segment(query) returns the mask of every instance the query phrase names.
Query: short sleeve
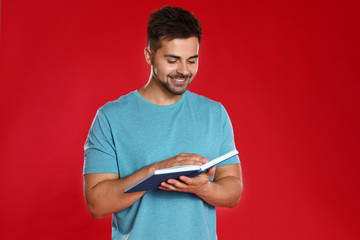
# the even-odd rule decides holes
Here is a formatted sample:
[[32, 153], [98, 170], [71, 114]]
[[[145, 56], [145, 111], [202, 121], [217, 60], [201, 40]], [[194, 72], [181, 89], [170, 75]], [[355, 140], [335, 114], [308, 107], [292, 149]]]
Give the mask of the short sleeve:
[[[232, 125], [229, 117], [227, 113], [225, 108], [220, 104], [221, 119], [222, 129], [221, 140], [220, 155], [222, 155], [236, 149], [235, 143], [234, 141], [234, 137]], [[240, 163], [240, 161], [238, 155], [235, 156], [217, 165], [218, 166], [233, 164]]]
[[84, 167], [83, 172], [84, 174], [93, 173], [118, 173], [118, 169], [114, 143], [110, 125], [108, 120], [104, 114], [99, 109], [93, 121], [86, 140], [84, 147], [85, 154], [84, 155]]

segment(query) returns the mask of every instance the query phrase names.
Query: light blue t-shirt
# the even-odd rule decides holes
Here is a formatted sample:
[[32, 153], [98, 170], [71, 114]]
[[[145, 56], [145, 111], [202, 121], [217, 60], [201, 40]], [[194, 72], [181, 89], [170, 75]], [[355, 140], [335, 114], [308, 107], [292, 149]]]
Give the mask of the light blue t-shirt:
[[[165, 160], [181, 153], [194, 153], [205, 157], [210, 160], [235, 149], [233, 133], [230, 120], [223, 106], [219, 103], [199, 95], [186, 91], [177, 103], [166, 106], [154, 105], [142, 97], [136, 90], [116, 100], [109, 102], [99, 109], [91, 126], [85, 146], [84, 174], [93, 173], [118, 173], [120, 178], [127, 177], [142, 168], [159, 161]], [[193, 194], [158, 190], [147, 191], [140, 199], [127, 209], [113, 214], [112, 223], [112, 239], [151, 239], [156, 240], [217, 239], [216, 230], [216, 217], [215, 208]], [[239, 158], [235, 156], [217, 166], [239, 163]]]

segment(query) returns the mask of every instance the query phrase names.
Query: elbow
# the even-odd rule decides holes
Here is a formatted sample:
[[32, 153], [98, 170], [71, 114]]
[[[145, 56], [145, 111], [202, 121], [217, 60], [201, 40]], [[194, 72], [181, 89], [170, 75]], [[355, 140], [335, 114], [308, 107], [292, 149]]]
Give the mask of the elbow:
[[88, 210], [90, 214], [93, 218], [98, 220], [103, 218], [106, 215], [104, 214], [99, 210], [100, 208], [95, 205], [97, 204], [91, 203], [93, 202], [87, 200], [86, 202]]
[[94, 219], [99, 220], [103, 218], [104, 217], [100, 215], [96, 215], [92, 214], [91, 215]]
[[88, 207], [88, 209], [90, 213], [90, 214], [93, 218], [98, 220], [102, 219], [105, 215], [100, 213], [100, 212], [95, 210], [90, 207]]
[[98, 220], [103, 218], [104, 216], [97, 211], [96, 208], [95, 208], [89, 204], [86, 206], [88, 206], [88, 210], [90, 214], [94, 219], [98, 219]]
[[235, 208], [240, 201], [240, 197], [228, 203], [229, 204], [225, 207], [230, 208]]
[[239, 202], [240, 202], [242, 193], [243, 191], [243, 185], [241, 182], [240, 185], [238, 189], [237, 193], [234, 197], [233, 201], [229, 202], [228, 206], [226, 207], [231, 208], [232, 208], [236, 207]]
[[229, 205], [228, 204], [227, 208], [235, 208], [237, 205], [237, 203], [233, 203]]
[[99, 220], [103, 218], [104, 216], [103, 215], [96, 213], [98, 212], [91, 211], [89, 210], [90, 213], [93, 218]]

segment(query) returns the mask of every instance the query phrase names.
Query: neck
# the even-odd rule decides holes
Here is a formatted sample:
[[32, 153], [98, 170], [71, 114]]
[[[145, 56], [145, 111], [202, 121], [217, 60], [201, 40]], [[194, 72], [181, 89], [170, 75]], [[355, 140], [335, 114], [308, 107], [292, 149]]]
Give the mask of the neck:
[[154, 104], [159, 105], [170, 105], [175, 103], [181, 99], [182, 95], [177, 95], [173, 94], [168, 91], [160, 84], [154, 79], [154, 76], [151, 76], [147, 84], [142, 88], [138, 90], [139, 94], [143, 97], [148, 101]]

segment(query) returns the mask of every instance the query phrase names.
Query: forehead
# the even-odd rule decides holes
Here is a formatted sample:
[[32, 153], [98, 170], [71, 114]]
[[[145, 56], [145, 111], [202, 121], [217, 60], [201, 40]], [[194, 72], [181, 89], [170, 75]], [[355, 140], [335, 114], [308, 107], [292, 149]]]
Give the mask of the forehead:
[[162, 55], [175, 55], [181, 57], [187, 58], [198, 54], [199, 49], [199, 45], [198, 38], [196, 37], [191, 37], [189, 38], [177, 38], [170, 40], [165, 39], [161, 41], [161, 46], [156, 52], [157, 54]]

